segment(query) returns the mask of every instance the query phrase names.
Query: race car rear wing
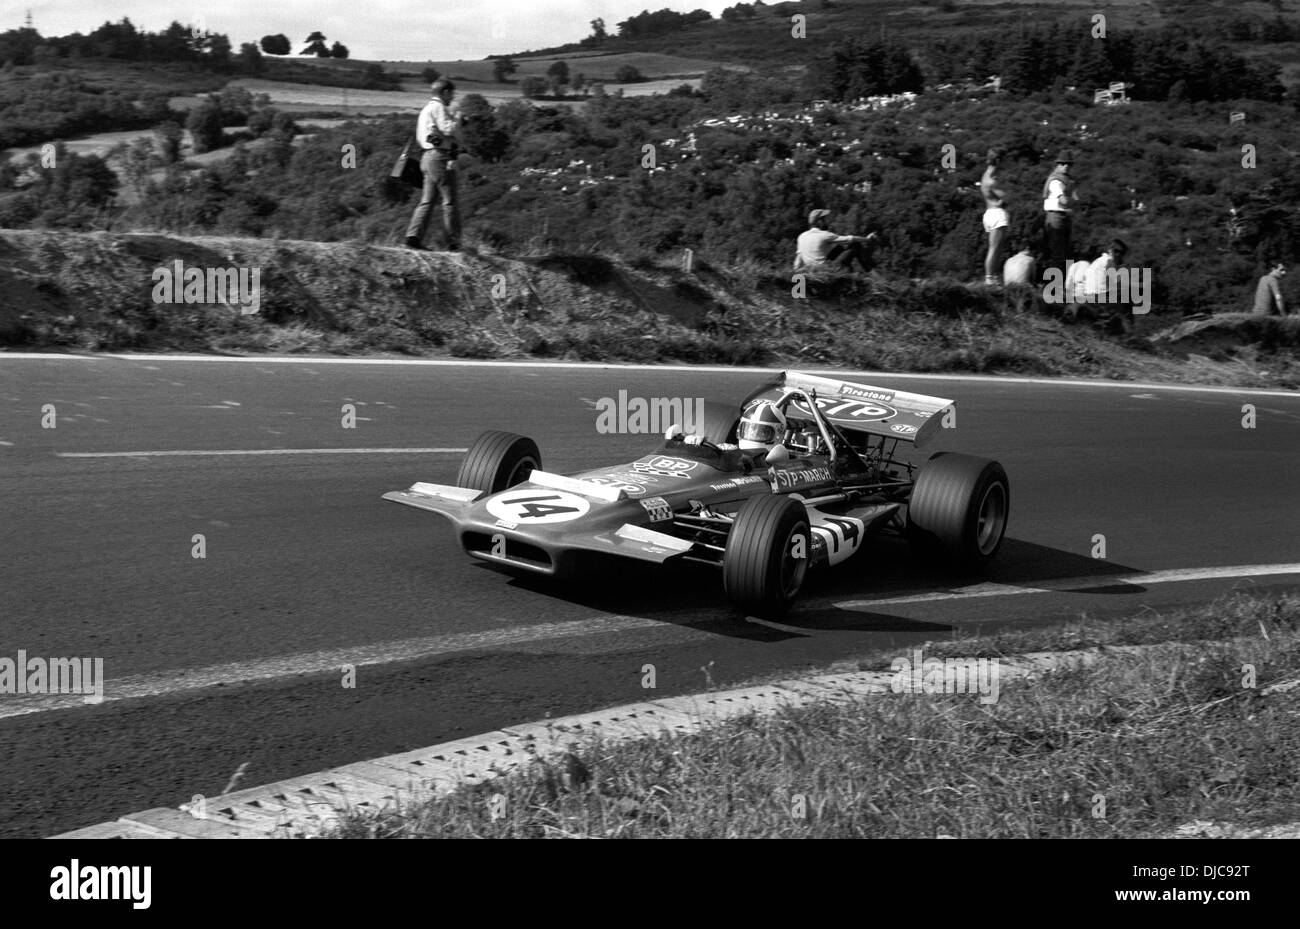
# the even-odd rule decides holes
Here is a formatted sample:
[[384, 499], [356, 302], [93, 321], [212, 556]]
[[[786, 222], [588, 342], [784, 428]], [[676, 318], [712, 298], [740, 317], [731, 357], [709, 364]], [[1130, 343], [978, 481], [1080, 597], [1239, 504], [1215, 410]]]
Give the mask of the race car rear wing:
[[[784, 372], [746, 397], [743, 405], [747, 406], [757, 400], [779, 400], [790, 388], [798, 389], [814, 396], [823, 417], [845, 431], [862, 432], [910, 442], [919, 447], [929, 441], [941, 426], [941, 414], [954, 405], [951, 400], [849, 382], [838, 379], [792, 371]], [[792, 402], [796, 408], [804, 407], [801, 400]]]

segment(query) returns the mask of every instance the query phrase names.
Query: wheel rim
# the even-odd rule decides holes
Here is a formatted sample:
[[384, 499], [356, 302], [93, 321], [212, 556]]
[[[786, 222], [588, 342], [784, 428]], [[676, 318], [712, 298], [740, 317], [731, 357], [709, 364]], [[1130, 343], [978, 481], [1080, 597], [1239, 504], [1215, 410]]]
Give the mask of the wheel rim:
[[508, 487], [514, 486], [527, 480], [531, 474], [537, 467], [537, 462], [529, 456], [519, 461], [511, 472], [506, 485]]
[[979, 505], [976, 529], [976, 544], [981, 555], [988, 555], [996, 548], [1003, 534], [1007, 517], [1007, 494], [1005, 485], [996, 480], [984, 492]]
[[[794, 528], [786, 539], [781, 568], [781, 593], [787, 599], [793, 598], [801, 588], [805, 576], [810, 555], [809, 548], [810, 542], [807, 524]], [[798, 543], [803, 545], [803, 558], [794, 557], [793, 550]]]

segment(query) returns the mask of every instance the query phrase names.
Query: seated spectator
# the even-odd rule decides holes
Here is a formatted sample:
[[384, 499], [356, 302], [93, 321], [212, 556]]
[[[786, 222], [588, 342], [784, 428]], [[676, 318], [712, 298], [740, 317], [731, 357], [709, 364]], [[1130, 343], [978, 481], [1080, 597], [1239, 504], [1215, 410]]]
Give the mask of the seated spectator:
[[1271, 315], [1275, 309], [1278, 315], [1287, 315], [1287, 310], [1285, 300], [1280, 288], [1280, 282], [1287, 272], [1284, 262], [1275, 262], [1269, 271], [1260, 278], [1256, 288], [1253, 309], [1254, 314], [1261, 315]]
[[833, 233], [824, 227], [831, 211], [824, 209], [814, 209], [809, 215], [809, 228], [798, 237], [794, 269], [825, 269], [851, 271], [855, 263], [864, 271], [868, 270], [869, 254], [867, 244], [876, 237], [874, 232], [866, 236], [840, 235]]
[[1073, 261], [1067, 260], [1066, 276], [1064, 284], [1067, 295], [1067, 301], [1076, 304], [1086, 302], [1087, 298], [1088, 275], [1092, 264], [1085, 260]]
[[1003, 266], [1003, 284], [1009, 286], [1015, 284], [1033, 285], [1037, 283], [1037, 256], [1034, 249], [1027, 243], [1020, 243], [1020, 249], [1006, 260]]
[[1122, 267], [1127, 253], [1127, 246], [1121, 239], [1113, 239], [1103, 254], [1093, 261], [1088, 269], [1085, 286], [1086, 299], [1100, 303], [1109, 303], [1110, 292], [1109, 285], [1112, 276], [1108, 272]]

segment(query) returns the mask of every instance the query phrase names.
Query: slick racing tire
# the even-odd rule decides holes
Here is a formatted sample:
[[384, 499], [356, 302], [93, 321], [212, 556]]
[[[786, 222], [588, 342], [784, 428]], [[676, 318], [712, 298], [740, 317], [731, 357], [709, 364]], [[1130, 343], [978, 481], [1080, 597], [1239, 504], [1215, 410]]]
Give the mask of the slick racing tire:
[[812, 537], [808, 515], [802, 502], [789, 497], [764, 495], [748, 499], [738, 512], [723, 554], [723, 589], [733, 605], [746, 614], [769, 619], [777, 619], [784, 615], [802, 587], [811, 555]]
[[703, 421], [698, 427], [698, 432], [715, 445], [736, 442], [736, 434], [740, 419], [735, 406], [715, 401], [705, 400]]
[[1010, 492], [1008, 478], [1002, 466], [996, 461], [962, 454], [941, 452], [934, 455], [921, 469], [912, 491], [908, 509], [907, 535], [914, 545], [923, 550], [937, 548], [959, 566], [967, 569], [983, 567], [995, 556], [1003, 540], [1009, 517]]
[[488, 431], [481, 434], [469, 449], [458, 472], [456, 485], [490, 494], [499, 492], [527, 480], [532, 471], [542, 469], [540, 452], [533, 439], [502, 431]]

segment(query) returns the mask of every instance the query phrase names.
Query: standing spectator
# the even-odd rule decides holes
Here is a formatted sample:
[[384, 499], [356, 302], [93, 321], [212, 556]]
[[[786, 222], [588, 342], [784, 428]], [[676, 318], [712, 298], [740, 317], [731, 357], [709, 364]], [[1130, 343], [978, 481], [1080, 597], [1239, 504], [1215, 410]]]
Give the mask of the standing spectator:
[[986, 203], [986, 209], [983, 216], [983, 227], [988, 236], [988, 248], [985, 261], [985, 284], [995, 286], [999, 283], [998, 269], [1001, 263], [1001, 255], [1009, 227], [1009, 215], [1004, 206], [1005, 198], [997, 172], [1004, 153], [1001, 148], [990, 148], [986, 157], [986, 168], [980, 183], [980, 189]]
[[868, 270], [869, 257], [867, 244], [877, 236], [873, 232], [866, 236], [838, 235], [824, 228], [831, 211], [824, 209], [813, 209], [808, 218], [810, 228], [798, 236], [794, 270], [824, 268], [851, 271], [855, 262], [864, 271]]
[[1261, 276], [1256, 288], [1253, 311], [1257, 315], [1271, 315], [1275, 308], [1278, 315], [1287, 315], [1285, 300], [1280, 288], [1280, 282], [1287, 272], [1285, 264], [1279, 261], [1274, 263], [1269, 272]]
[[435, 198], [441, 198], [444, 231], [447, 250], [455, 251], [460, 249], [461, 221], [459, 210], [457, 158], [459, 154], [458, 130], [460, 123], [460, 112], [450, 104], [456, 88], [450, 80], [440, 78], [431, 84], [433, 99], [421, 110], [417, 123], [416, 139], [423, 150], [421, 167], [425, 176], [421, 199], [414, 212], [407, 229], [405, 243], [410, 248], [424, 251], [423, 241]]
[[1027, 242], [1020, 242], [1018, 251], [1007, 259], [1003, 267], [1003, 285], [1031, 285], [1037, 282], [1036, 268], [1037, 260], [1036, 250]]
[[1070, 174], [1074, 160], [1073, 153], [1063, 149], [1057, 156], [1055, 166], [1044, 184], [1043, 195], [1045, 249], [1047, 254], [1046, 265], [1065, 269], [1071, 249], [1072, 223], [1071, 211], [1074, 200], [1075, 183]]

